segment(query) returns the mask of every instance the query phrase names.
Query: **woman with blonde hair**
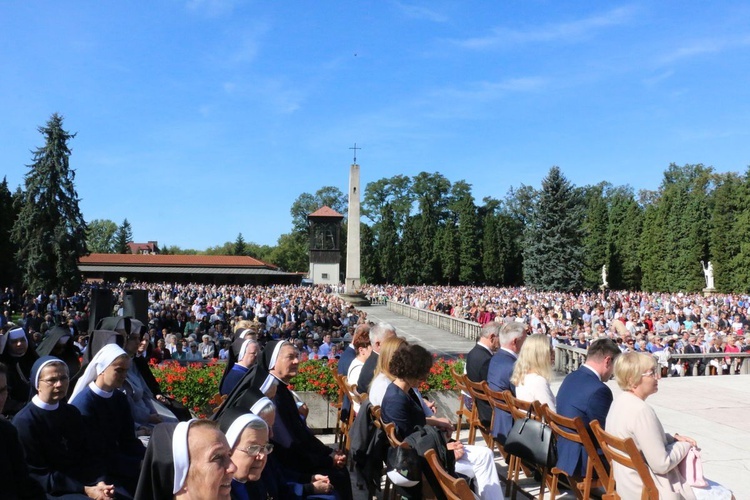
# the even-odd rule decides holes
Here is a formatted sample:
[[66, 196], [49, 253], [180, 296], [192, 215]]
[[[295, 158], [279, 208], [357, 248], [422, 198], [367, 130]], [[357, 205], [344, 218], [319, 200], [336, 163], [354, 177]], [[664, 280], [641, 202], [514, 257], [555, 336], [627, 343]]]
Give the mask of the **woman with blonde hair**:
[[[733, 498], [731, 491], [710, 480], [707, 487], [699, 488], [690, 487], [677, 467], [696, 443], [694, 439], [677, 434], [671, 435], [666, 433], [655, 411], [644, 401], [658, 390], [659, 373], [656, 359], [650, 354], [631, 352], [622, 354], [615, 362], [614, 369], [615, 380], [623, 391], [613, 402], [606, 418], [606, 432], [623, 439], [632, 438], [647, 464], [659, 492], [659, 498], [672, 499]], [[636, 471], [614, 463], [612, 469], [616, 483], [616, 489], [621, 498], [639, 498], [643, 487], [643, 482]]]
[[380, 351], [377, 365], [374, 372], [374, 376], [369, 389], [368, 395], [371, 403], [376, 406], [380, 406], [387, 387], [396, 378], [389, 372], [389, 364], [395, 352], [404, 345], [407, 345], [407, 340], [394, 336], [387, 339], [381, 343]]
[[550, 340], [546, 335], [535, 334], [528, 337], [523, 344], [519, 353], [510, 381], [516, 388], [516, 397], [527, 402], [538, 401], [542, 404], [547, 404], [552, 411], [556, 411], [556, 399], [550, 388], [551, 375], [550, 348]]

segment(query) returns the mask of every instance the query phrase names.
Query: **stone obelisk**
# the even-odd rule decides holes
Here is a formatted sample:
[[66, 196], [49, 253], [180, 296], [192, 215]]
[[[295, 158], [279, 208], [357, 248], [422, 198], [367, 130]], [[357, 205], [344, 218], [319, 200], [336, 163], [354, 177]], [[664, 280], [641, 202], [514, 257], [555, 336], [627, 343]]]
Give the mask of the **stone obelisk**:
[[360, 266], [360, 170], [359, 164], [353, 163], [350, 167], [348, 202], [347, 248], [346, 280], [345, 285], [346, 294], [351, 295], [359, 293], [361, 287]]

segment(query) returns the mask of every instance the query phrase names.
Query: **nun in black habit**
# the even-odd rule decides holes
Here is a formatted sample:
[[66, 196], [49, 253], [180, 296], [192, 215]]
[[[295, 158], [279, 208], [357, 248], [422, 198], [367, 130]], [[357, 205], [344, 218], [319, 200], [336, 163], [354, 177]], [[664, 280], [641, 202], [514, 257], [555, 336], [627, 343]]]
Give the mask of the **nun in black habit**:
[[96, 455], [91, 444], [84, 419], [77, 408], [65, 402], [62, 395], [67, 393], [68, 377], [66, 364], [60, 359], [50, 356], [45, 356], [36, 361], [31, 371], [32, 399], [13, 419], [26, 456], [31, 476], [44, 488], [48, 498], [83, 499], [96, 495], [103, 495], [107, 498], [133, 498], [121, 488], [116, 488], [104, 473], [102, 457]]
[[8, 370], [7, 376], [8, 384], [8, 398], [2, 411], [5, 416], [14, 416], [28, 401], [31, 388], [29, 381], [31, 369], [38, 356], [34, 349], [30, 348], [31, 342], [23, 328], [18, 327], [10, 329], [5, 335], [0, 335], [0, 362], [4, 363]]
[[54, 326], [48, 333], [36, 349], [36, 353], [40, 358], [46, 356], [53, 356], [63, 361], [68, 367], [69, 377], [74, 378], [81, 368], [81, 363], [80, 361], [81, 353], [75, 345], [75, 340], [69, 329], [61, 326]]
[[272, 441], [275, 445], [274, 454], [282, 468], [310, 476], [317, 473], [328, 477], [339, 495], [345, 500], [350, 499], [352, 494], [350, 477], [346, 468], [346, 456], [336, 452], [316, 438], [300, 414], [298, 406], [287, 384], [296, 373], [299, 360], [299, 354], [293, 345], [285, 341], [269, 341], [261, 354], [255, 374], [256, 379], [266, 380], [265, 373], [269, 374], [278, 381], [275, 395], [273, 401], [276, 407], [276, 417], [272, 427]]

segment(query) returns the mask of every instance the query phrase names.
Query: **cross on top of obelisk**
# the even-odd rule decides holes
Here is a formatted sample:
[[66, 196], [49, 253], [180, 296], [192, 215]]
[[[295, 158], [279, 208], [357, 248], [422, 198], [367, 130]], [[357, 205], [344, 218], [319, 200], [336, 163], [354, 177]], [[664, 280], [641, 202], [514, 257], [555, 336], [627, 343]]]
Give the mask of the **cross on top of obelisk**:
[[355, 142], [353, 147], [348, 148], [351, 150], [354, 150], [354, 154], [353, 163], [356, 164], [357, 162], [356, 153], [357, 155], [357, 150], [361, 150], [362, 149], [361, 147], [357, 147], [357, 145]]

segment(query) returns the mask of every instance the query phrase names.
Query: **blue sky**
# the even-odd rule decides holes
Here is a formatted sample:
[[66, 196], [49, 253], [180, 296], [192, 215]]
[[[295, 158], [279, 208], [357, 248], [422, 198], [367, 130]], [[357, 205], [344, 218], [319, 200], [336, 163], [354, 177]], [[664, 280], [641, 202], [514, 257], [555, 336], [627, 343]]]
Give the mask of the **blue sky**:
[[64, 115], [66, 129], [79, 135], [71, 142], [78, 194], [85, 219], [130, 220], [135, 240], [201, 249], [233, 240], [240, 231], [247, 240], [269, 245], [291, 228], [290, 206], [299, 194], [332, 184], [346, 192], [353, 144], [357, 142], [363, 183], [395, 175], [439, 171], [451, 181], [467, 180], [478, 202], [485, 196], [503, 197], [511, 186], [538, 185], [553, 164], [578, 186], [603, 181], [655, 190], [668, 163], [704, 163], [722, 171], [744, 171], [750, 162], [750, 3], [737, 1], [581, 2], [545, 1], [324, 1], [156, 0], [149, 2], [99, 2], [69, 0], [0, 3], [0, 175], [6, 175], [12, 189], [22, 183], [34, 149], [43, 143], [36, 129], [54, 112]]

